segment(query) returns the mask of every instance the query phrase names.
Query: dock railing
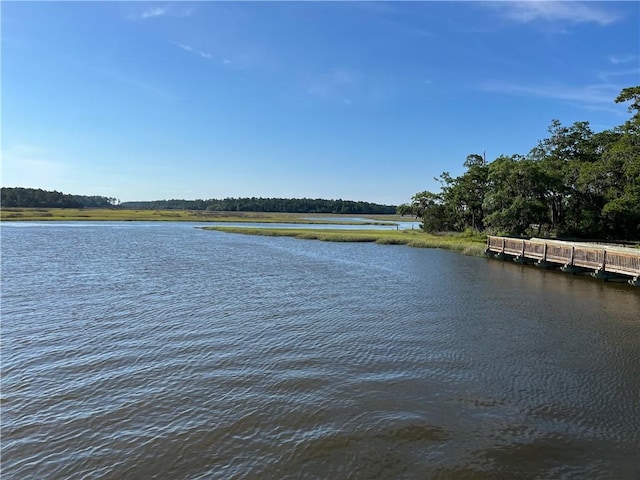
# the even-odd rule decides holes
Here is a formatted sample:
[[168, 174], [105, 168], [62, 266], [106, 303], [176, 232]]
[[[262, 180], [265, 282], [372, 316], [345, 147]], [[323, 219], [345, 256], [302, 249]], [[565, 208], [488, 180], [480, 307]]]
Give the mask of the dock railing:
[[501, 256], [513, 256], [517, 261], [536, 260], [540, 266], [554, 264], [558, 266], [591, 269], [598, 273], [606, 272], [619, 275], [632, 276], [635, 282], [640, 282], [640, 249], [602, 245], [592, 245], [583, 243], [541, 239], [523, 239], [495, 236], [487, 236], [487, 252]]

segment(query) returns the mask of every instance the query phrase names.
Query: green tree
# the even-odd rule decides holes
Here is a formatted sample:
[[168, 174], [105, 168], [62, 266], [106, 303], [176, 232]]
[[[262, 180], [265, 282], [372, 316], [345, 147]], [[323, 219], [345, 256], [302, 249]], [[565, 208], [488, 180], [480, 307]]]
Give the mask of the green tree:
[[545, 196], [545, 174], [539, 163], [530, 161], [519, 155], [501, 156], [489, 165], [488, 180], [489, 189], [485, 199], [485, 208], [488, 213], [486, 219], [487, 227], [497, 233], [520, 235], [527, 233], [534, 233], [539, 234], [543, 225], [548, 223], [548, 206]]
[[456, 180], [456, 193], [457, 199], [463, 211], [463, 228], [470, 228], [480, 231], [484, 230], [484, 201], [487, 189], [488, 175], [488, 167], [483, 156], [476, 154], [470, 154], [467, 158], [463, 165], [468, 169], [463, 175]]
[[445, 172], [435, 179], [441, 183], [440, 193], [422, 192], [414, 196], [412, 205], [405, 207], [424, 219], [423, 227], [428, 230], [449, 230], [460, 231], [467, 228], [483, 229], [506, 234], [544, 233], [548, 235], [640, 239], [640, 85], [623, 89], [615, 102], [629, 102], [630, 119], [615, 129], [594, 133], [586, 120], [566, 127], [558, 120], [553, 120], [548, 130], [550, 136], [540, 141], [525, 158], [519, 155], [502, 156], [487, 165], [482, 157], [476, 154], [469, 155], [464, 164], [467, 170], [457, 178]]
[[423, 191], [413, 196], [412, 201], [411, 208], [414, 214], [418, 218], [422, 218], [423, 221], [421, 226], [423, 230], [430, 232], [440, 231], [446, 228], [447, 224], [446, 219], [445, 209], [443, 204], [441, 195], [433, 193], [429, 191]]
[[604, 173], [601, 177], [614, 177], [614, 181], [609, 182], [605, 195], [605, 204], [602, 210], [602, 214], [607, 235], [635, 239], [640, 238], [640, 86], [624, 88], [616, 99], [616, 103], [631, 102], [627, 110], [633, 115], [627, 122], [617, 129], [619, 135], [614, 143], [603, 153]]

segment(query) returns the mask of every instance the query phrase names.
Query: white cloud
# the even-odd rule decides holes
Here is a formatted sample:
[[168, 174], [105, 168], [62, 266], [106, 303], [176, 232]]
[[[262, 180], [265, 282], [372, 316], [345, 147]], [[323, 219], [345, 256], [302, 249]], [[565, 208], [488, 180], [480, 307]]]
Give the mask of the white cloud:
[[162, 16], [166, 14], [168, 10], [166, 7], [157, 7], [155, 8], [151, 8], [144, 11], [142, 13], [139, 17], [143, 19], [157, 17]]
[[152, 7], [144, 10], [140, 12], [134, 13], [129, 14], [126, 18], [131, 21], [142, 20], [159, 17], [166, 15], [169, 11], [168, 7]]
[[520, 23], [527, 23], [537, 21], [579, 23], [595, 23], [601, 25], [609, 25], [622, 18], [618, 14], [609, 9], [605, 9], [603, 4], [595, 4], [572, 1], [546, 1], [537, 0], [533, 1], [513, 1], [491, 2], [482, 2], [478, 4], [499, 10], [505, 18]]
[[527, 85], [517, 84], [505, 82], [485, 82], [480, 88], [485, 91], [501, 93], [511, 95], [524, 96], [560, 100], [579, 105], [584, 108], [619, 112], [614, 108], [614, 100], [620, 92], [621, 87], [609, 83], [603, 84], [595, 84], [580, 86], [571, 86], [559, 84]]
[[619, 64], [623, 64], [635, 62], [637, 63], [639, 59], [638, 55], [628, 54], [624, 54], [620, 55], [611, 55], [609, 58], [610, 62], [615, 65]]
[[[640, 66], [634, 68], [630, 66], [624, 70], [610, 71], [606, 71], [598, 73], [598, 77], [604, 82], [608, 83], [612, 83], [616, 82], [621, 90], [623, 84], [627, 85], [633, 83], [633, 84], [637, 83], [637, 79], [640, 78]], [[629, 80], [623, 80], [620, 78], [625, 78], [626, 76]]]
[[144, 20], [166, 16], [179, 17], [190, 17], [194, 12], [193, 8], [176, 9], [175, 4], [170, 7], [169, 6], [155, 7], [151, 7], [136, 13], [129, 14], [126, 18], [131, 21]]
[[192, 53], [201, 57], [205, 59], [211, 59], [212, 57], [213, 56], [209, 53], [198, 50], [188, 45], [183, 44], [179, 43], [175, 43], [175, 45], [187, 52]]

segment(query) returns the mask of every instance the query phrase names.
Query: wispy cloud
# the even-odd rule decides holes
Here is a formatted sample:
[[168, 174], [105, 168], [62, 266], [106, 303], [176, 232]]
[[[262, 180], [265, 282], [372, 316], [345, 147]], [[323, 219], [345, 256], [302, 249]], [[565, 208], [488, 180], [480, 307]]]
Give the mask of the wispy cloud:
[[167, 8], [165, 7], [156, 7], [158, 8], [153, 8], [143, 11], [139, 18], [143, 19], [156, 17], [165, 15], [167, 12]]
[[[604, 82], [611, 84], [616, 84], [619, 88], [623, 88], [623, 84], [628, 85], [637, 83], [637, 79], [640, 78], [640, 66], [633, 68], [625, 68], [630, 66], [626, 65], [624, 70], [607, 71], [599, 72], [597, 77]], [[621, 78], [625, 78], [626, 76], [629, 80], [622, 81]]]
[[581, 107], [587, 109], [609, 111], [619, 113], [619, 110], [614, 107], [614, 100], [621, 90], [620, 86], [609, 83], [603, 83], [578, 86], [565, 85], [557, 83], [553, 84], [530, 85], [505, 82], [486, 82], [480, 86], [480, 90], [517, 96], [541, 98], [564, 101]]
[[[198, 50], [188, 45], [179, 43], [175, 43], [175, 45], [185, 51], [199, 56], [202, 58], [207, 59], [207, 60], [212, 58], [212, 54]], [[229, 63], [227, 62], [222, 62], [225, 63]]]
[[166, 15], [169, 11], [167, 7], [153, 7], [134, 13], [130, 13], [126, 18], [131, 21], [138, 20], [144, 20], [152, 18], [160, 17]]
[[639, 55], [627, 54], [622, 54], [620, 55], [611, 55], [609, 58], [610, 62], [615, 65], [633, 63], [633, 62], [638, 63], [640, 59]]
[[606, 3], [596, 4], [587, 2], [567, 1], [545, 1], [535, 0], [533, 1], [511, 1], [489, 2], [482, 2], [478, 4], [498, 10], [505, 19], [520, 23], [527, 23], [536, 21], [553, 22], [566, 22], [571, 24], [584, 23], [594, 23], [604, 26], [612, 24], [622, 17], [611, 9], [605, 7]]
[[174, 6], [163, 6], [159, 7], [150, 7], [138, 12], [129, 14], [126, 18], [131, 21], [138, 20], [144, 20], [166, 16], [179, 17], [188, 17], [192, 15], [194, 11], [192, 8], [177, 8]]

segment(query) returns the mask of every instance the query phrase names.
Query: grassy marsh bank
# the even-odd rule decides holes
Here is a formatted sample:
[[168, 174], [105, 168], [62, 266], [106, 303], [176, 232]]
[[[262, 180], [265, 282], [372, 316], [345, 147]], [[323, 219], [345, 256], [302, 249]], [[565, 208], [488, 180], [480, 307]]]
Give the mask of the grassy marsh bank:
[[[226, 212], [195, 210], [145, 210], [97, 208], [76, 209], [72, 208], [1, 208], [0, 213], [0, 220], [11, 221], [163, 221], [222, 222], [287, 223], [316, 224], [330, 224], [341, 218], [340, 215], [260, 212]], [[408, 221], [400, 216], [386, 215], [361, 215], [357, 216], [368, 220], [366, 222], [348, 221], [340, 221], [341, 224], [367, 224], [376, 225], [386, 221]], [[344, 216], [342, 218], [350, 218], [354, 216]], [[315, 219], [309, 221], [310, 216]]]
[[338, 242], [374, 242], [379, 244], [396, 245], [404, 245], [419, 248], [439, 248], [453, 250], [466, 255], [477, 256], [483, 256], [486, 246], [486, 241], [483, 235], [470, 233], [439, 235], [433, 235], [417, 230], [382, 230], [306, 229], [251, 228], [241, 227], [202, 227], [207, 230], [214, 230], [229, 233], [236, 233], [250, 235], [273, 236], [284, 236], [305, 239]]

